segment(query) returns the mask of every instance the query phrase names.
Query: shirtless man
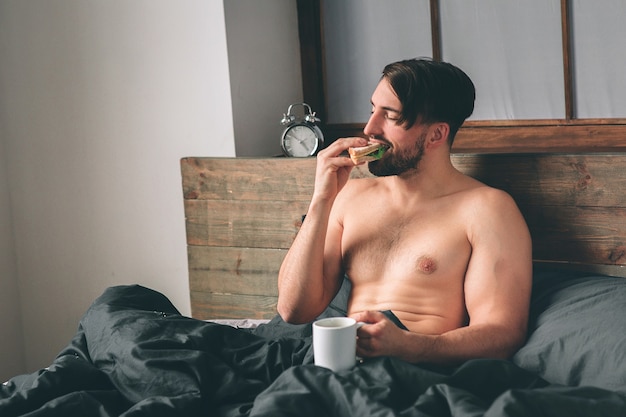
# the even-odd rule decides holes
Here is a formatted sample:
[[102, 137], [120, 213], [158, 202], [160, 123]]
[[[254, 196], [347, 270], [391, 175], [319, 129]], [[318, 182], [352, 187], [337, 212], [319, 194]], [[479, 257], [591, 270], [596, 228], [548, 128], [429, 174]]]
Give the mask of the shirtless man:
[[[464, 72], [449, 64], [417, 59], [387, 65], [371, 99], [372, 111], [364, 132], [371, 142], [382, 142], [390, 147], [381, 160], [369, 163], [369, 169], [377, 178], [348, 180], [353, 164], [344, 154], [349, 147], [366, 145], [367, 139], [345, 138], [336, 141], [318, 154], [314, 192], [306, 218], [280, 269], [278, 311], [286, 322], [302, 323], [311, 321], [325, 309], [336, 294], [346, 273], [352, 284], [347, 315], [368, 324], [359, 329], [357, 353], [360, 357], [395, 356], [410, 362], [457, 363], [473, 358], [509, 358], [525, 340], [532, 276], [531, 241], [526, 224], [513, 199], [504, 192], [487, 186], [459, 172], [450, 161], [450, 149], [457, 130], [474, 109], [474, 85]], [[404, 331], [385, 316], [382, 310], [390, 310], [406, 326]]]

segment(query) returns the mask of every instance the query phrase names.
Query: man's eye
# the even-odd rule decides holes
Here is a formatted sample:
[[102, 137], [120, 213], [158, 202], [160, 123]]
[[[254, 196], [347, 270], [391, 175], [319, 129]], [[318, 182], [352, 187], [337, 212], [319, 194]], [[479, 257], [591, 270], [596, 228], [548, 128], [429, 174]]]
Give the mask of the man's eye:
[[[400, 120], [400, 116], [394, 112], [392, 113], [384, 113], [383, 116], [386, 120], [391, 120], [389, 121], [397, 122]], [[375, 113], [375, 109], [371, 109], [370, 112], [370, 116], [371, 116]]]

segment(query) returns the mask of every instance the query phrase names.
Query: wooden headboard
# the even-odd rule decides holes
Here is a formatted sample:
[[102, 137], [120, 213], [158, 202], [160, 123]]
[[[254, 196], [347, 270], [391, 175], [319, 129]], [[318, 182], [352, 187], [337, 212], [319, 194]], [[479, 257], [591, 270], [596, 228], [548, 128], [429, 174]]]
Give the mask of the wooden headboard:
[[[225, 158], [191, 157], [181, 159], [181, 164], [186, 223], [192, 316], [203, 319], [228, 318], [270, 318], [276, 314], [277, 276], [281, 262], [296, 234], [307, 210], [314, 183], [315, 158]], [[533, 257], [536, 263], [596, 273], [626, 277], [626, 154], [453, 154], [453, 162], [458, 169], [492, 186], [506, 190], [517, 202], [529, 226], [533, 240]], [[353, 177], [369, 176], [366, 166], [353, 170]]]

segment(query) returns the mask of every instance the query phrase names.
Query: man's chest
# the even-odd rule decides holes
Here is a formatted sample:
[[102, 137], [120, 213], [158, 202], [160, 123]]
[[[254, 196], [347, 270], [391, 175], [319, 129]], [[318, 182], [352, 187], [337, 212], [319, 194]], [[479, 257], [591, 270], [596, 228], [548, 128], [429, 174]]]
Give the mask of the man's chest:
[[375, 216], [364, 221], [360, 219], [346, 222], [342, 239], [342, 249], [345, 270], [354, 272], [357, 268], [361, 275], [371, 271], [376, 274], [399, 276], [426, 276], [444, 272], [450, 269], [457, 270], [466, 266], [471, 252], [466, 225], [452, 216], [423, 214], [410, 217], [395, 217]]

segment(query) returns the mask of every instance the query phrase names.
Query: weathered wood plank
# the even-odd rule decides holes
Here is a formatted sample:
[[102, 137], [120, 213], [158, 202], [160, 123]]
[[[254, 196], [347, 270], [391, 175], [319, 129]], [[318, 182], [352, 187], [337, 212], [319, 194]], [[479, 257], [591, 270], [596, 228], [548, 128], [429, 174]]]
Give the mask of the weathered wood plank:
[[262, 201], [293, 200], [309, 201], [314, 182], [316, 160], [312, 158], [195, 158], [191, 157], [181, 159], [181, 170], [183, 178], [183, 194], [185, 199], [228, 199]]
[[621, 119], [615, 124], [593, 124], [585, 125], [584, 122], [565, 124], [560, 121], [555, 125], [527, 126], [514, 125], [504, 126], [495, 124], [483, 125], [470, 122], [461, 128], [455, 140], [453, 149], [457, 152], [522, 153], [535, 152], [539, 153], [552, 152], [598, 152], [602, 151], [613, 152], [626, 152], [626, 126]]
[[192, 311], [192, 316], [201, 320], [216, 319], [242, 318], [265, 319], [270, 319], [276, 315], [277, 296], [272, 297], [266, 296], [258, 296], [234, 294], [200, 293], [202, 292], [190, 291]]
[[191, 245], [231, 246], [244, 247], [275, 248], [289, 248], [302, 222], [302, 216], [306, 214], [309, 201], [273, 201], [261, 200], [257, 201], [247, 200], [237, 201], [228, 199], [226, 200], [189, 200], [185, 201], [187, 233], [187, 242]]
[[287, 250], [248, 248], [237, 248], [202, 246], [189, 246], [188, 250], [190, 286], [197, 292], [275, 296], [277, 292], [277, 283], [278, 271]]
[[505, 190], [510, 193], [519, 204], [551, 205], [562, 206], [576, 205], [581, 206], [593, 206], [626, 207], [626, 193], [621, 191], [626, 189], [626, 154], [613, 155], [597, 154], [574, 155], [570, 154], [550, 154], [528, 155], [521, 154], [503, 155], [461, 155], [453, 155], [453, 162], [459, 170], [492, 186]]
[[565, 207], [545, 206], [522, 210], [529, 219], [529, 226], [533, 240], [533, 258], [539, 260], [567, 261], [581, 263], [616, 265], [626, 265], [626, 209], [618, 208], [583, 207]]

